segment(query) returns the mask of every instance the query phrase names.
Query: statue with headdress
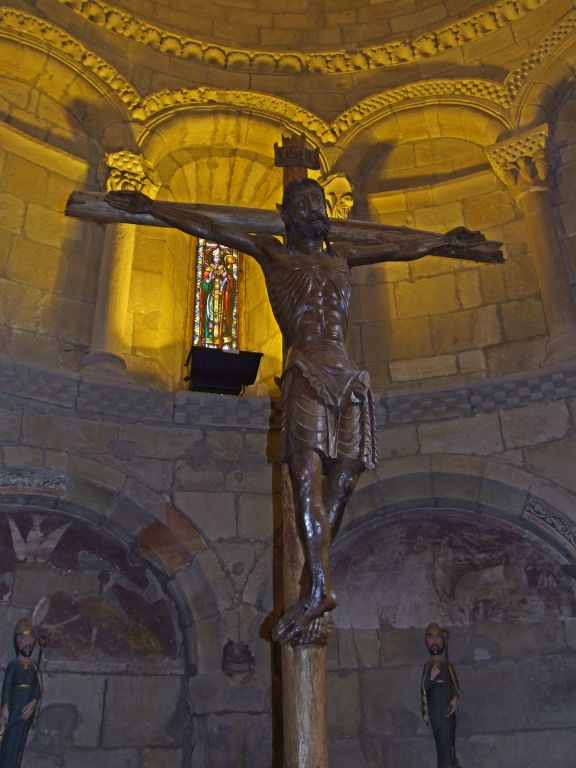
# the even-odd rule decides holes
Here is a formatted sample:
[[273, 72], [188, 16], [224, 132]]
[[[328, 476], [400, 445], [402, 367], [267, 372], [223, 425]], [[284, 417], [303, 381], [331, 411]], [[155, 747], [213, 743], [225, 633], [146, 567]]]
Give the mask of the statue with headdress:
[[437, 754], [437, 768], [460, 768], [455, 749], [456, 717], [459, 705], [459, 684], [454, 665], [448, 660], [448, 646], [449, 632], [435, 623], [430, 623], [425, 631], [425, 642], [431, 657], [424, 666], [421, 683], [422, 709], [423, 719], [433, 732]]
[[14, 630], [14, 643], [16, 658], [10, 661], [6, 669], [2, 690], [0, 714], [0, 735], [2, 740], [0, 750], [0, 768], [19, 768], [30, 728], [36, 720], [39, 710], [42, 690], [39, 666], [46, 639], [41, 638], [39, 644], [40, 649], [37, 663], [33, 660], [32, 656], [36, 643], [36, 633], [28, 618], [21, 618], [17, 623]]

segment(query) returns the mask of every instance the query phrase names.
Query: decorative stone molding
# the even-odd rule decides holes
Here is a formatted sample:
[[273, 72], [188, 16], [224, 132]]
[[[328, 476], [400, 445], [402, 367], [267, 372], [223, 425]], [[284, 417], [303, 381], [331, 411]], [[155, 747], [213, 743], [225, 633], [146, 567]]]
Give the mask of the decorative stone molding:
[[317, 138], [319, 142], [327, 144], [334, 143], [336, 138], [329, 124], [313, 113], [293, 103], [271, 95], [250, 91], [230, 90], [206, 87], [184, 88], [174, 91], [164, 90], [154, 93], [143, 99], [133, 112], [133, 118], [153, 124], [151, 118], [176, 108], [199, 105], [231, 107], [255, 111], [264, 114], [273, 114], [292, 124], [295, 128], [302, 129]]
[[[341, 114], [330, 124], [312, 112], [280, 98], [262, 93], [204, 87], [195, 89], [163, 90], [142, 98], [124, 77], [112, 66], [62, 30], [41, 19], [11, 8], [1, 7], [0, 12], [0, 36], [16, 39], [20, 42], [29, 38], [36, 48], [39, 44], [58, 51], [73, 68], [88, 79], [97, 80], [99, 86], [115, 94], [128, 111], [133, 119], [151, 124], [151, 119], [173, 109], [197, 105], [230, 106], [278, 116], [297, 130], [304, 130], [320, 144], [330, 146], [351, 129], [370, 119], [380, 111], [390, 109], [399, 104], [424, 99], [434, 99], [439, 102], [471, 104], [496, 115], [508, 128], [512, 127], [509, 111], [525, 80], [559, 44], [566, 40], [576, 29], [576, 12], [569, 15], [522, 63], [519, 68], [508, 76], [504, 84], [485, 80], [431, 80], [412, 83], [368, 97]], [[74, 0], [75, 5], [86, 9], [89, 5], [81, 0]], [[332, 56], [336, 54], [314, 54], [314, 56]], [[92, 6], [100, 8], [102, 4], [92, 2]], [[204, 49], [207, 56], [210, 49]]]
[[489, 81], [468, 79], [464, 80], [446, 80], [423, 81], [394, 88], [366, 98], [341, 114], [331, 123], [327, 123], [315, 114], [293, 103], [274, 96], [248, 91], [228, 90], [204, 87], [195, 89], [183, 88], [176, 91], [163, 90], [147, 96], [133, 112], [134, 118], [153, 124], [151, 119], [175, 108], [198, 105], [231, 106], [279, 116], [285, 121], [304, 131], [325, 146], [332, 145], [342, 136], [379, 112], [411, 100], [434, 99], [439, 103], [445, 100], [450, 103], [473, 103], [480, 108], [484, 106], [490, 114], [495, 114], [509, 127], [506, 112], [510, 105], [507, 90], [503, 85]]
[[65, 493], [67, 489], [67, 476], [49, 470], [39, 469], [20, 468], [16, 469], [0, 469], [0, 493], [9, 493], [14, 491], [23, 489], [36, 491], [49, 495], [61, 495]]
[[458, 80], [443, 79], [417, 82], [391, 89], [366, 98], [341, 114], [333, 121], [328, 131], [322, 138], [325, 144], [334, 141], [355, 125], [360, 123], [379, 112], [404, 102], [428, 99], [433, 99], [438, 103], [445, 101], [449, 103], [484, 105], [490, 113], [495, 114], [504, 122], [508, 122], [506, 113], [510, 106], [509, 96], [506, 89], [503, 85], [491, 81], [470, 79]]
[[150, 163], [141, 155], [124, 150], [105, 154], [105, 161], [108, 171], [106, 182], [106, 192], [114, 191], [136, 190], [149, 195], [157, 190], [161, 183], [158, 175]]
[[505, 82], [512, 103], [515, 100], [519, 93], [523, 85], [533, 71], [537, 69], [541, 64], [555, 49], [559, 45], [574, 33], [576, 29], [576, 12], [570, 12], [562, 21], [526, 58], [522, 61], [520, 65], [506, 77]]
[[491, 7], [440, 29], [416, 37], [353, 50], [338, 50], [327, 52], [300, 53], [296, 51], [284, 52], [232, 48], [188, 37], [156, 26], [100, 0], [57, 0], [61, 4], [71, 9], [93, 23], [109, 31], [165, 54], [223, 68], [294, 74], [305, 72], [316, 74], [344, 74], [396, 66], [419, 61], [464, 45], [510, 25], [532, 11], [546, 4], [550, 0], [502, 0]]
[[56, 50], [65, 55], [67, 61], [73, 63], [76, 71], [84, 75], [86, 71], [91, 74], [99, 81], [103, 83], [131, 110], [140, 102], [140, 97], [127, 80], [119, 74], [117, 70], [103, 59], [86, 48], [73, 37], [61, 29], [45, 21], [24, 12], [0, 6], [0, 36], [12, 38], [21, 43], [23, 39], [30, 38], [35, 42], [39, 42]]
[[549, 165], [546, 153], [546, 148], [549, 131], [548, 125], [544, 124], [522, 134], [501, 142], [487, 149], [486, 154], [496, 174], [506, 185], [516, 197], [536, 188], [546, 189], [549, 170]]
[[522, 512], [522, 517], [527, 520], [533, 523], [539, 528], [544, 530], [565, 546], [567, 545], [572, 550], [576, 550], [576, 528], [556, 511], [549, 508], [542, 502], [535, 499], [530, 499], [527, 503]]
[[[99, 414], [123, 422], [145, 421], [151, 423], [189, 425], [205, 427], [232, 426], [259, 431], [268, 431], [271, 425], [279, 427], [280, 403], [267, 397], [225, 397], [196, 392], [181, 391], [176, 394], [123, 383], [92, 383], [65, 374], [49, 373], [0, 359], [0, 401], [4, 394], [11, 402], [17, 397], [53, 405], [68, 412], [74, 410], [90, 419]], [[485, 414], [576, 397], [576, 367], [567, 365], [561, 369], [508, 375], [461, 386], [442, 387], [380, 395], [376, 400], [378, 426], [406, 424]]]

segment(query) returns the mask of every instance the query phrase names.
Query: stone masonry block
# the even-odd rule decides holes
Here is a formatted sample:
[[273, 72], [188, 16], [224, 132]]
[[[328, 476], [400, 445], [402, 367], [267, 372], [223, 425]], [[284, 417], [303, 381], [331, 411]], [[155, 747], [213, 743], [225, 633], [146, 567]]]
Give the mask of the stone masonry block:
[[184, 457], [189, 450], [200, 443], [202, 439], [202, 430], [191, 428], [183, 428], [175, 429], [167, 427], [163, 427], [136, 425], [126, 425], [119, 428], [118, 440], [134, 441], [137, 456], [159, 459], [176, 459]]
[[494, 376], [498, 376], [516, 372], [520, 370], [534, 370], [545, 360], [547, 339], [545, 336], [540, 338], [523, 340], [501, 344], [491, 348], [486, 351], [489, 372]]
[[480, 277], [478, 272], [474, 271], [466, 271], [457, 275], [457, 290], [460, 301], [464, 309], [470, 309], [482, 305], [482, 296], [480, 284]]
[[438, 473], [434, 477], [433, 493], [436, 499], [451, 500], [462, 502], [472, 507], [476, 506], [481, 491], [482, 483], [481, 477], [461, 474]]
[[102, 744], [106, 747], [175, 746], [174, 737], [167, 729], [169, 718], [176, 710], [181, 691], [181, 681], [179, 677], [153, 675], [144, 677], [135, 675], [118, 675], [108, 678], [102, 733]]
[[457, 361], [455, 355], [435, 355], [437, 356], [396, 362], [390, 363], [390, 371], [392, 382], [403, 382], [418, 381], [424, 379], [430, 379], [447, 376], [451, 376], [457, 373]]
[[[432, 338], [430, 328], [430, 321], [428, 317], [421, 317], [395, 320], [391, 322], [382, 322], [382, 313], [377, 321], [366, 322], [361, 329], [362, 343], [366, 364], [371, 363], [372, 366], [380, 361], [383, 365], [388, 361], [416, 357], [422, 357], [429, 353], [432, 348]], [[366, 303], [370, 304], [371, 300]]]
[[457, 313], [438, 316], [431, 319], [431, 323], [434, 349], [440, 353], [446, 353], [491, 345], [499, 343], [502, 337], [502, 333], [495, 306], [489, 306]]
[[333, 736], [337, 738], [351, 738], [358, 734], [361, 724], [361, 704], [359, 680], [356, 672], [329, 672], [326, 678], [326, 694], [329, 704], [327, 711], [328, 728]]
[[524, 768], [540, 768], [544, 765], [561, 768], [570, 764], [576, 751], [576, 733], [569, 729], [553, 728], [549, 730], [534, 730], [526, 729], [516, 732], [498, 734], [497, 739], [493, 734], [475, 735], [465, 740], [460, 739], [458, 750], [459, 759], [463, 765], [480, 766], [489, 764], [505, 766], [520, 765]]
[[243, 538], [266, 541], [271, 537], [274, 530], [279, 524], [279, 519], [275, 519], [274, 509], [276, 509], [278, 513], [275, 517], [279, 518], [279, 512], [281, 505], [281, 498], [279, 494], [267, 496], [262, 494], [242, 494], [239, 498], [238, 523], [238, 535]]
[[505, 447], [512, 448], [521, 447], [537, 443], [544, 443], [565, 437], [570, 429], [570, 415], [566, 404], [562, 401], [557, 401], [546, 404], [536, 404], [525, 407], [506, 410], [500, 413], [500, 420]]
[[236, 470], [227, 475], [225, 485], [227, 491], [235, 493], [270, 493], [273, 489], [273, 467], [270, 465], [266, 465], [262, 469], [254, 471], [248, 471]]
[[463, 418], [424, 424], [419, 424], [418, 431], [423, 453], [443, 452], [452, 453], [490, 454], [500, 452], [503, 448], [498, 419], [496, 414], [484, 414], [467, 418]]
[[456, 287], [456, 281], [454, 275], [447, 274], [420, 280], [416, 283], [403, 282], [395, 286], [396, 304], [398, 308], [398, 314], [400, 318], [411, 318], [457, 311], [460, 307]]
[[[359, 672], [361, 698], [365, 714], [364, 725], [366, 735], [376, 735], [380, 738], [396, 735], [400, 723], [404, 734], [416, 735], [420, 723], [419, 700], [418, 692], [420, 687], [421, 665], [411, 667], [364, 670]], [[422, 639], [420, 635], [420, 659], [422, 656]]]
[[186, 462], [179, 462], [176, 471], [175, 488], [180, 491], [208, 491], [217, 492], [223, 490], [224, 486], [224, 476], [223, 471], [203, 469], [199, 467], [191, 466]]
[[526, 449], [526, 460], [527, 468], [534, 472], [560, 484], [569, 491], [576, 492], [576, 476], [574, 472], [574, 463], [576, 455], [576, 438], [571, 437], [561, 441], [557, 441], [530, 447]]
[[547, 330], [546, 320], [544, 314], [541, 301], [535, 298], [528, 298], [521, 301], [514, 301], [501, 305], [501, 310], [502, 322], [504, 331], [507, 338], [511, 340], [517, 340], [546, 334]]
[[484, 231], [498, 225], [514, 220], [517, 216], [512, 199], [507, 190], [496, 190], [490, 193], [468, 198], [462, 203], [465, 225], [473, 230]]
[[377, 431], [379, 458], [380, 461], [390, 458], [395, 458], [414, 454], [418, 452], [419, 448], [416, 425], [407, 425], [405, 426], [395, 426], [383, 428]]
[[142, 761], [139, 768], [166, 768], [167, 765], [177, 766], [182, 764], [182, 749], [145, 748], [142, 752]]
[[49, 292], [61, 290], [62, 286], [63, 257], [60, 249], [48, 246], [42, 247], [42, 259], [38, 260], [38, 243], [23, 237], [16, 239], [11, 255], [10, 260], [6, 274], [9, 279], [39, 288]]
[[213, 493], [198, 491], [200, 492], [178, 492], [174, 494], [174, 501], [179, 510], [192, 522], [197, 526], [208, 539], [213, 540], [230, 538], [236, 536], [236, 512], [234, 495], [227, 493]]
[[564, 630], [564, 625], [560, 620], [550, 620], [528, 623], [515, 622], [504, 624], [497, 624], [493, 622], [480, 622], [475, 627], [477, 634], [489, 638], [497, 643], [502, 656], [511, 656], [523, 658], [528, 656], [539, 657], [543, 654], [563, 653], [566, 649]]
[[2, 186], [4, 190], [18, 196], [25, 190], [27, 199], [37, 203], [42, 203], [47, 185], [48, 175], [47, 170], [15, 154], [9, 154], [6, 159], [2, 177]]
[[116, 437], [117, 427], [111, 424], [57, 415], [42, 414], [30, 412], [25, 415], [23, 433], [23, 442], [28, 445], [43, 446], [53, 449], [71, 450], [72, 446], [76, 452], [98, 453], [107, 451], [110, 441]]
[[243, 450], [243, 435], [239, 432], [212, 430], [207, 435], [207, 441], [215, 456], [224, 461], [233, 461], [239, 458]]
[[102, 750], [74, 749], [65, 751], [64, 756], [63, 768], [77, 768], [77, 766], [82, 766], [82, 768], [108, 768], [141, 768], [140, 754], [137, 749]]
[[[105, 677], [101, 675], [83, 675], [58, 673], [54, 672], [49, 675], [46, 681], [42, 705], [44, 709], [53, 704], [72, 704], [78, 711], [79, 717], [77, 726], [73, 732], [74, 746], [79, 747], [95, 747], [99, 745], [102, 714], [104, 699]], [[85, 695], [87, 690], [91, 691], [89, 696]]]
[[17, 234], [21, 232], [25, 208], [24, 201], [18, 196], [4, 192], [0, 194], [0, 231], [9, 232]]
[[42, 304], [42, 293], [40, 289], [10, 282], [0, 277], [0, 323], [6, 323], [9, 327], [33, 331], [37, 330]]

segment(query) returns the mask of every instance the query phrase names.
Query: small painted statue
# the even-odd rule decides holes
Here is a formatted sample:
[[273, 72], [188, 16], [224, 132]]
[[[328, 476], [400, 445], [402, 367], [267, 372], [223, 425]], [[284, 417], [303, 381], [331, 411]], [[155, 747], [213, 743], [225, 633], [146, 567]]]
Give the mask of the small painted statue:
[[[29, 730], [39, 706], [41, 695], [41, 683], [37, 665], [31, 657], [36, 643], [36, 633], [27, 618], [21, 618], [16, 624], [14, 632], [14, 642], [16, 658], [9, 662], [4, 677], [0, 714], [0, 732], [2, 736], [0, 751], [0, 768], [19, 768], [22, 758]], [[43, 643], [39, 645], [42, 652]]]
[[448, 659], [448, 644], [449, 632], [440, 628], [438, 624], [432, 623], [425, 629], [425, 643], [432, 658], [424, 666], [421, 685], [423, 719], [433, 732], [437, 753], [437, 768], [460, 768], [455, 749], [456, 717], [459, 705], [459, 688], [458, 679], [453, 665]]

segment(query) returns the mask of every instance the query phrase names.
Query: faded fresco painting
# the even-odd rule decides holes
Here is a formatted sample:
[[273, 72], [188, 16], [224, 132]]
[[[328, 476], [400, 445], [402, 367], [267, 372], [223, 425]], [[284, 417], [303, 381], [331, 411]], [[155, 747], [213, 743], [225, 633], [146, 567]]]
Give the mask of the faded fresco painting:
[[576, 590], [564, 558], [559, 552], [535, 537], [494, 521], [482, 521], [448, 512], [439, 519], [435, 513], [409, 514], [403, 520], [386, 524], [376, 522], [347, 534], [336, 546], [333, 558], [337, 591], [340, 597], [340, 604], [334, 616], [338, 627], [375, 628], [383, 621], [397, 627], [426, 626], [432, 615], [444, 626], [467, 625], [482, 621], [511, 622], [570, 617], [576, 615]]
[[48, 515], [32, 511], [0, 514], [0, 555], [3, 566], [0, 582], [0, 602], [7, 624], [11, 624], [13, 616], [27, 613], [40, 632], [49, 636], [49, 655], [51, 660], [64, 659], [104, 663], [126, 662], [137, 668], [177, 662], [179, 653], [174, 609], [151, 570], [107, 534], [83, 522], [52, 513]]

